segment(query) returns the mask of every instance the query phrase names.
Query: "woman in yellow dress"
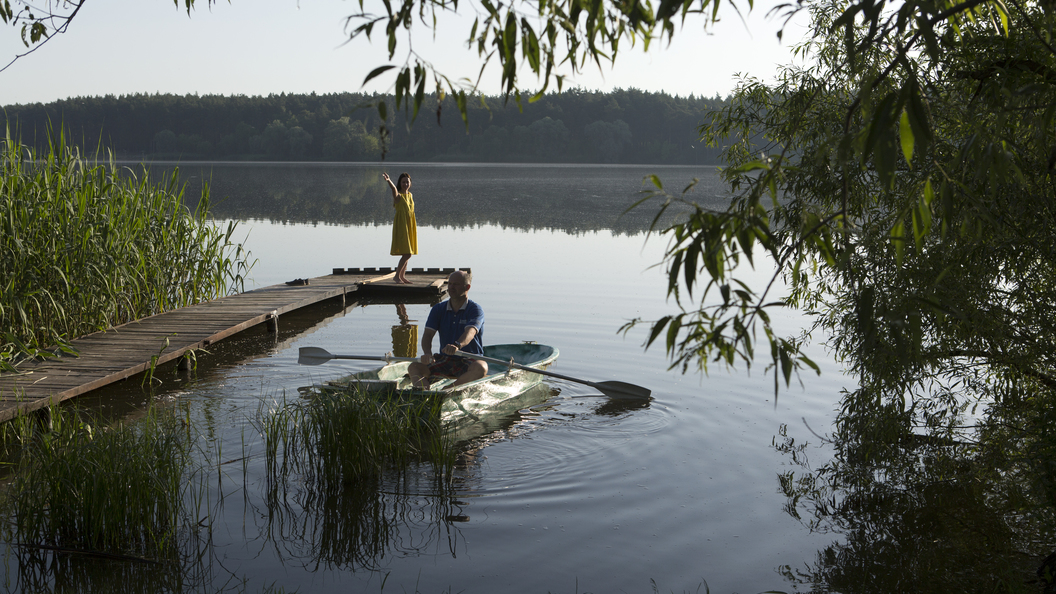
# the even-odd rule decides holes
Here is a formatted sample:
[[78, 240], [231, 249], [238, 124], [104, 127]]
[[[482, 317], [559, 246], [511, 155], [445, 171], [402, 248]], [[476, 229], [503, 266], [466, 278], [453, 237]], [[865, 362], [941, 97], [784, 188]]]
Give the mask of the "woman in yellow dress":
[[396, 184], [392, 182], [387, 173], [383, 173], [383, 178], [390, 186], [392, 193], [395, 212], [392, 241], [390, 255], [397, 255], [401, 256], [395, 275], [395, 282], [402, 284], [413, 284], [406, 277], [407, 264], [411, 256], [417, 254], [417, 238], [413, 196], [410, 192], [411, 180], [408, 173], [401, 173]]

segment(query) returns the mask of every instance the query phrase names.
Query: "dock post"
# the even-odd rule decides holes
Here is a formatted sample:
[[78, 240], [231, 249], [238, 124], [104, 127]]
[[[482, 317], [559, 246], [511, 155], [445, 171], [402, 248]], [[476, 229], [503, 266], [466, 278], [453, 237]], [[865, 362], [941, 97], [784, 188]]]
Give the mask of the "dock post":
[[273, 311], [267, 315], [266, 319], [267, 325], [267, 330], [270, 332], [278, 332], [278, 315], [277, 311]]

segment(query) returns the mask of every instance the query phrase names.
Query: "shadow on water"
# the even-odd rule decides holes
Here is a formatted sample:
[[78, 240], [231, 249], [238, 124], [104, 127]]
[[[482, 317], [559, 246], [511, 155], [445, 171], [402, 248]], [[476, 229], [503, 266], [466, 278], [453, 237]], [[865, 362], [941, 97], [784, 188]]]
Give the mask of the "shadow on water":
[[[660, 173], [672, 194], [679, 194], [695, 177], [701, 181], [692, 197], [703, 205], [723, 210], [729, 201], [713, 167], [529, 165], [468, 165], [406, 164], [379, 165], [361, 164], [181, 164], [180, 179], [188, 185], [187, 198], [193, 208], [204, 182], [209, 184], [213, 218], [291, 223], [341, 225], [391, 225], [392, 216], [391, 197], [380, 174], [397, 170], [412, 172], [418, 226], [462, 228], [488, 224], [524, 230], [558, 230], [573, 234], [603, 230], [632, 235], [647, 232], [657, 211], [655, 203], [624, 212], [654, 187], [642, 181], [647, 174]], [[157, 163], [150, 168], [153, 176], [170, 173], [174, 165]]]

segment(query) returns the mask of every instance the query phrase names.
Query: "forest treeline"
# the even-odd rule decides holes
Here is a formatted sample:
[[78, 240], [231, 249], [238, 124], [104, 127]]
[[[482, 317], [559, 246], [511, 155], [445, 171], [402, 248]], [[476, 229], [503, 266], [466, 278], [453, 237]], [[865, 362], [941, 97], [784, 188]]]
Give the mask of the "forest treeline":
[[[535, 103], [522, 102], [522, 108], [497, 96], [468, 99], [468, 130], [450, 96], [437, 108], [436, 96], [427, 97], [412, 127], [406, 124], [412, 113], [393, 109], [392, 95], [347, 93], [245, 96], [146, 94], [75, 98], [49, 103], [5, 106], [2, 117], [25, 144], [46, 146], [49, 129], [62, 125], [69, 137], [82, 146], [111, 149], [118, 158], [135, 159], [325, 161], [377, 161], [385, 150], [385, 159], [403, 161], [544, 162], [681, 164], [719, 164], [720, 148], [701, 146], [697, 130], [706, 113], [724, 106], [722, 98], [680, 97], [631, 89], [603, 93], [576, 89], [548, 94]], [[381, 138], [382, 121], [376, 105], [383, 100], [388, 104], [387, 137]]]

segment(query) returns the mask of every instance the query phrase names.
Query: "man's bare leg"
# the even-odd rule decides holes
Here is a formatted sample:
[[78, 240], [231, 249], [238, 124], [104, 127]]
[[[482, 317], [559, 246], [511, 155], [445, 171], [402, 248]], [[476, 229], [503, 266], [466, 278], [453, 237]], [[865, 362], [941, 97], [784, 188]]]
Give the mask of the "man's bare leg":
[[479, 379], [487, 375], [488, 366], [486, 362], [477, 360], [475, 360], [470, 363], [469, 369], [455, 380], [449, 387], [453, 387], [472, 381]]
[[411, 362], [408, 367], [408, 374], [413, 386], [420, 388], [429, 388], [428, 378], [430, 373], [429, 366], [419, 362]]

